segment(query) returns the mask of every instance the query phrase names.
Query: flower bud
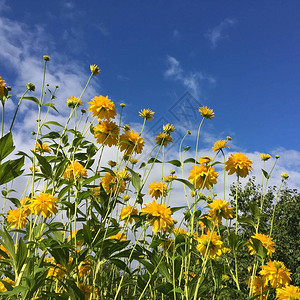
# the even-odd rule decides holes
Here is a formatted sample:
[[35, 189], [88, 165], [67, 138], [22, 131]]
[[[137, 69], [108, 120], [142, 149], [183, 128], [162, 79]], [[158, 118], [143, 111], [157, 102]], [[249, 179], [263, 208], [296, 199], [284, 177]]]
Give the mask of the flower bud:
[[50, 61], [50, 56], [46, 55], [44, 55], [43, 58], [45, 62]]
[[35, 91], [35, 85], [32, 83], [30, 82], [26, 84], [26, 88], [30, 91]]

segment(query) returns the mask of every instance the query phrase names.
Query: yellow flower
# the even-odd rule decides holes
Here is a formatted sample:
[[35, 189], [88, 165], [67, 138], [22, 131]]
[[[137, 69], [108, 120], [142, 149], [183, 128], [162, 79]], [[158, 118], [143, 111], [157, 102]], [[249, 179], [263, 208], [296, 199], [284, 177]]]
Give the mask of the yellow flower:
[[35, 195], [35, 198], [32, 199], [30, 204], [29, 205], [30, 210], [33, 214], [38, 215], [42, 214], [43, 217], [50, 217], [58, 212], [57, 207], [58, 198], [48, 193], [40, 193], [40, 195]]
[[43, 56], [44, 61], [47, 61], [45, 62], [50, 61], [50, 56], [46, 55]]
[[211, 118], [213, 118], [215, 116], [213, 110], [208, 108], [207, 106], [202, 106], [204, 107], [200, 107], [199, 110], [200, 113], [203, 117], [211, 120]]
[[203, 164], [199, 164], [201, 165], [194, 165], [191, 170], [188, 177], [189, 181], [193, 184], [196, 189], [201, 189], [205, 188], [210, 189], [212, 184], [216, 184], [217, 182], [218, 174], [214, 169], [213, 167], [210, 167]]
[[130, 220], [129, 221], [131, 225], [132, 223], [133, 218], [136, 222], [137, 218], [131, 216], [138, 215], [138, 210], [130, 205], [127, 206], [123, 208], [122, 209], [119, 215], [121, 221], [126, 219]]
[[168, 176], [163, 176], [163, 180], [168, 183], [173, 181], [173, 180], [177, 178], [177, 176], [175, 175], [170, 175]]
[[138, 159], [134, 158], [130, 158], [129, 160], [131, 164], [132, 163], [134, 166], [137, 162], [138, 164]]
[[291, 279], [290, 274], [291, 276], [291, 273], [289, 269], [287, 269], [283, 263], [279, 261], [270, 261], [261, 267], [262, 270], [258, 273], [263, 276], [264, 285], [265, 284], [270, 283], [273, 288], [279, 288], [286, 285], [290, 283]]
[[[3, 278], [1, 278], [1, 280], [9, 284], [12, 288], [15, 287], [15, 282], [9, 278], [7, 277]], [[7, 290], [7, 289], [4, 284], [0, 281], [0, 291], [2, 292], [6, 292]]]
[[271, 155], [267, 154], [262, 154], [264, 153], [260, 154], [261, 159], [264, 161], [266, 161], [271, 158]]
[[114, 175], [108, 172], [101, 178], [101, 182], [104, 189], [107, 194], [114, 193], [124, 193], [126, 186], [126, 184], [124, 180], [123, 180], [120, 172], [117, 172], [114, 170], [113, 169]]
[[90, 70], [93, 75], [98, 75], [100, 73], [100, 69], [97, 65], [93, 64], [95, 65], [90, 65]]
[[[271, 257], [272, 257], [272, 253], [276, 252], [275, 251], [275, 244], [272, 240], [272, 238], [267, 235], [262, 234], [258, 233], [257, 233], [251, 237], [261, 241], [262, 245], [267, 249], [267, 255]], [[251, 255], [254, 255], [256, 252], [252, 246], [253, 245], [249, 244], [248, 247]], [[251, 242], [251, 239], [248, 241]]]
[[161, 196], [165, 197], [167, 194], [167, 184], [164, 183], [160, 181], [156, 183], [154, 180], [154, 183], [151, 183], [148, 188], [149, 188], [149, 191], [148, 191], [152, 198], [158, 199]]
[[169, 134], [165, 133], [157, 133], [159, 134], [155, 137], [154, 142], [155, 140], [157, 145], [161, 145], [166, 147], [168, 144], [173, 142], [173, 140], [171, 136]]
[[72, 107], [74, 108], [79, 106], [83, 104], [82, 103], [81, 99], [73, 96], [70, 96], [67, 100], [67, 105], [68, 107]]
[[42, 144], [41, 146], [39, 143], [37, 143], [34, 150], [36, 152], [40, 152], [42, 154], [46, 152], [49, 153], [51, 153], [51, 150], [47, 144], [43, 143]]
[[246, 281], [246, 283], [250, 289], [252, 284], [252, 290], [253, 296], [257, 296], [261, 295], [262, 296], [255, 298], [258, 299], [262, 299], [260, 300], [266, 299], [266, 294], [262, 295], [261, 294], [266, 291], [268, 290], [268, 285], [264, 283], [263, 279], [261, 277], [257, 276], [255, 276], [254, 281], [255, 282], [251, 283], [251, 279], [250, 277], [248, 281]]
[[127, 241], [126, 235], [120, 232], [115, 235], [109, 237], [109, 239], [113, 239], [123, 241]]
[[98, 140], [96, 141], [100, 144], [108, 145], [110, 147], [113, 145], [117, 145], [118, 142], [119, 128], [115, 122], [111, 121], [102, 121], [98, 124], [94, 130], [94, 137]]
[[53, 258], [46, 258], [45, 257], [44, 262], [50, 265], [50, 267], [47, 274], [47, 277], [52, 277], [62, 279], [66, 272], [66, 268], [61, 265], [57, 263], [56, 262]]
[[4, 88], [6, 84], [4, 80], [3, 81], [0, 75], [0, 96], [3, 97], [4, 95]]
[[228, 207], [230, 203], [221, 199], [216, 199], [210, 204], [208, 204], [209, 209], [210, 208], [209, 212], [209, 216], [210, 216], [215, 220], [216, 218], [220, 222], [222, 218], [228, 219], [233, 218], [232, 212], [233, 214], [233, 209], [232, 207]]
[[92, 292], [92, 286], [88, 284], [83, 283], [79, 283], [78, 286], [78, 287], [84, 296], [84, 298], [85, 300], [89, 300], [90, 298], [90, 296]]
[[289, 178], [289, 175], [286, 173], [282, 173], [281, 176], [283, 180], [285, 180]]
[[116, 162], [111, 160], [110, 160], [106, 163], [112, 168], [116, 166]]
[[170, 133], [175, 131], [175, 126], [174, 128], [173, 124], [167, 123], [169, 124], [163, 125], [163, 132], [167, 134], [171, 134]]
[[227, 281], [231, 278], [227, 275], [225, 274], [223, 274], [221, 279], [223, 280], [221, 281]]
[[223, 255], [224, 254], [231, 253], [231, 249], [226, 247], [223, 247], [222, 250]]
[[[192, 272], [190, 272], [188, 278], [189, 281], [191, 281], [198, 275]], [[183, 279], [184, 280], [186, 280], [186, 276], [184, 274]], [[186, 272], [183, 273], [186, 274]]]
[[174, 223], [174, 221], [171, 216], [171, 209], [166, 206], [164, 202], [163, 204], [156, 203], [154, 199], [152, 203], [149, 203], [145, 205], [145, 206], [140, 212], [141, 215], [147, 215], [148, 221], [148, 225], [149, 223], [152, 227], [153, 232], [156, 233], [159, 231], [163, 230], [165, 231], [169, 229]]
[[300, 300], [300, 288], [296, 286], [291, 285], [287, 285], [287, 286], [280, 288], [279, 287], [276, 291], [276, 299], [279, 300]]
[[237, 153], [235, 154], [231, 154], [231, 155], [227, 161], [225, 163], [225, 170], [229, 172], [227, 173], [230, 175], [234, 173], [239, 177], [246, 177], [251, 169], [252, 162], [248, 157], [243, 154], [245, 153]]
[[154, 112], [149, 109], [144, 109], [139, 112], [139, 116], [141, 116], [143, 118], [147, 121], [149, 121], [153, 120], [153, 118]]
[[179, 235], [179, 234], [184, 236], [187, 235], [187, 231], [182, 228], [176, 228], [176, 226], [173, 230], [173, 232], [175, 235]]
[[226, 146], [226, 142], [227, 144], [228, 140], [217, 140], [219, 141], [215, 142], [214, 146], [212, 148], [213, 152], [215, 152], [224, 148], [228, 148], [230, 147]]
[[105, 97], [100, 95], [95, 97], [89, 102], [90, 106], [88, 110], [92, 112], [92, 117], [97, 117], [99, 121], [103, 119], [107, 119], [108, 120], [112, 119], [116, 116], [116, 112], [114, 103], [109, 99], [108, 100], [108, 96]]
[[66, 179], [72, 180], [81, 178], [86, 177], [87, 177], [87, 170], [77, 161], [73, 161], [75, 162], [72, 162], [68, 165], [63, 174], [63, 177]]
[[130, 156], [131, 155], [134, 153], [138, 154], [142, 152], [143, 148], [145, 143], [142, 137], [137, 133], [135, 133], [132, 129], [131, 131], [127, 131], [123, 134], [120, 137], [120, 151], [125, 151], [125, 154]]
[[202, 253], [203, 256], [207, 254], [209, 258], [213, 259], [217, 256], [219, 256], [222, 254], [222, 250], [221, 250], [223, 242], [222, 243], [220, 236], [215, 232], [211, 232], [209, 229], [206, 234], [202, 234], [201, 236], [196, 239], [199, 243], [196, 247], [197, 250]]
[[19, 209], [9, 210], [7, 213], [7, 222], [9, 222], [11, 224], [12, 228], [21, 229], [25, 227], [27, 222], [27, 216], [21, 208]]
[[199, 159], [199, 164], [207, 164], [211, 162], [212, 162], [213, 159], [211, 157], [207, 156], [204, 156]]
[[78, 273], [79, 277], [83, 277], [84, 276], [89, 275], [90, 272], [92, 268], [92, 263], [90, 259], [85, 259], [80, 265]]

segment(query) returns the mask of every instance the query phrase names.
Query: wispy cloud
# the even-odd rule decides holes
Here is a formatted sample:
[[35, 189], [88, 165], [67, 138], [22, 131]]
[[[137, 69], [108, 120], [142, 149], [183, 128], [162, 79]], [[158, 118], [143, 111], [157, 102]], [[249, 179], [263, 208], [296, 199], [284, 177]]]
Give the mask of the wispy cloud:
[[211, 46], [214, 50], [218, 45], [221, 40], [228, 38], [228, 35], [225, 34], [225, 31], [229, 28], [234, 26], [237, 23], [237, 19], [227, 18], [223, 21], [217, 26], [207, 31], [204, 36], [210, 41], [211, 45]]
[[187, 71], [189, 72], [184, 71], [179, 62], [176, 58], [171, 56], [167, 56], [166, 65], [167, 63], [167, 68], [164, 73], [164, 77], [168, 79], [172, 79], [178, 81], [182, 83], [184, 87], [188, 89], [188, 91], [196, 97], [199, 97], [201, 93], [201, 87], [204, 82], [210, 84], [214, 84], [217, 82], [213, 76], [202, 73], [204, 72], [194, 71]]
[[175, 29], [175, 31], [174, 29], [172, 34], [173, 38], [179, 38], [181, 36], [179, 30]]
[[99, 23], [95, 25], [95, 26], [103, 36], [108, 36], [110, 34], [109, 31], [106, 26], [102, 23]]

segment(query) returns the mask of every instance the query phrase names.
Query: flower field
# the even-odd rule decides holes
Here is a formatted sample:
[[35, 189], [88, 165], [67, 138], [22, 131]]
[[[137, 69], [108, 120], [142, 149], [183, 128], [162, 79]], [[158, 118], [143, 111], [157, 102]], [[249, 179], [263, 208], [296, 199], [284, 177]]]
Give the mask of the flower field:
[[[188, 158], [188, 148], [182, 148], [182, 141], [191, 134], [188, 130], [179, 145], [179, 156], [165, 162], [164, 155], [169, 144], [173, 142], [172, 134], [177, 129], [171, 124], [165, 124], [153, 139], [156, 145], [147, 156], [142, 156], [146, 143], [143, 134], [148, 122], [155, 122], [154, 112], [149, 109], [142, 109], [139, 114], [143, 123], [139, 132], [122, 122], [122, 114], [127, 107], [123, 103], [118, 107], [106, 96], [96, 96], [88, 101], [88, 110], [81, 109], [84, 94], [94, 76], [98, 76], [101, 70], [95, 65], [90, 66], [91, 74], [81, 95], [68, 97], [65, 101], [71, 112], [63, 124], [48, 119], [49, 112], [60, 110], [55, 105], [56, 91], [47, 90], [45, 82], [47, 64], [51, 63], [49, 56], [44, 56], [44, 73], [40, 100], [29, 95], [36, 89], [33, 83], [27, 83], [25, 92], [19, 99], [9, 127], [5, 125], [5, 105], [13, 96], [4, 79], [0, 77], [0, 98], [2, 105], [2, 123], [0, 145], [0, 176], [2, 212], [2, 223], [0, 233], [0, 299], [191, 299], [300, 299], [300, 289], [292, 283], [290, 267], [273, 258], [277, 246], [273, 239], [275, 210], [282, 185], [290, 175], [282, 173], [268, 233], [261, 231], [266, 191], [273, 170], [279, 157], [275, 157], [274, 166], [268, 166], [269, 154], [261, 154], [262, 175], [262, 190], [259, 203], [251, 208], [252, 218], [240, 218], [238, 195], [241, 178], [247, 178], [252, 169], [252, 161], [243, 153], [226, 154], [232, 138], [217, 141], [211, 146], [215, 157], [199, 156], [200, 131], [204, 129], [206, 122], [213, 122], [215, 115], [213, 109], [204, 106], [199, 108], [201, 119], [196, 137], [195, 156]], [[31, 150], [27, 154], [14, 147], [14, 127], [19, 108], [25, 100], [33, 102], [37, 113], [37, 125]], [[185, 205], [178, 207], [172, 205], [172, 195], [174, 183], [181, 184]], [[234, 206], [226, 199], [225, 180], [235, 183]], [[239, 256], [245, 254], [251, 257], [247, 276], [241, 275]], [[103, 150], [112, 147], [117, 149], [116, 160], [104, 161]], [[27, 183], [25, 190], [19, 192], [14, 180], [22, 176]], [[218, 195], [214, 193], [214, 186], [220, 182], [224, 184], [224, 193]], [[155, 175], [156, 179], [150, 182], [149, 178], [157, 165], [161, 166], [161, 172]], [[252, 237], [244, 240], [240, 226], [246, 227]], [[176, 170], [166, 173], [163, 165], [170, 165]], [[30, 170], [24, 169], [25, 162], [31, 162]], [[219, 170], [224, 170], [224, 179], [219, 176]]]

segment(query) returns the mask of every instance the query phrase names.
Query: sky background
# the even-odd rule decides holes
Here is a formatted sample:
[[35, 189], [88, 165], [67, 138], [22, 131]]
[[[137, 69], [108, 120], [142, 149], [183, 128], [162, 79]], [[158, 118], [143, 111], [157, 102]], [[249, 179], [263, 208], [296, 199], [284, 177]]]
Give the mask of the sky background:
[[[290, 173], [289, 186], [300, 188], [300, 100], [300, 54], [300, 1], [113, 1], [10, 1], [0, 0], [0, 74], [7, 84], [13, 86], [13, 93], [21, 95], [27, 82], [33, 82], [37, 88], [36, 97], [42, 81], [43, 54], [51, 56], [46, 79], [52, 90], [57, 83], [59, 88], [55, 102], [61, 114], [53, 117], [63, 120], [70, 110], [64, 105], [69, 96], [79, 96], [90, 74], [89, 64], [98, 64], [102, 73], [94, 78], [83, 98], [84, 108], [88, 108], [87, 102], [96, 95], [108, 95], [116, 104], [125, 103], [124, 121], [134, 126], [142, 121], [137, 113], [143, 108], [149, 108], [155, 111], [154, 120], [148, 124], [147, 131], [156, 133], [161, 130], [161, 125], [171, 121], [178, 130], [173, 137], [178, 142], [187, 129], [191, 130], [194, 138], [201, 118], [197, 110], [201, 104], [214, 109], [215, 119], [206, 122], [201, 134], [200, 147], [203, 155], [208, 153], [216, 140], [231, 136], [232, 140], [229, 151], [246, 153], [254, 162], [253, 176], [260, 172], [258, 153], [280, 154], [276, 176], [280, 182], [280, 173], [284, 171]], [[22, 146], [35, 125], [36, 113], [28, 102], [21, 106], [20, 121], [16, 125], [16, 143]], [[6, 104], [8, 112], [13, 113], [17, 99]], [[177, 155], [177, 144], [170, 153]], [[188, 145], [193, 146], [191, 137]]]

